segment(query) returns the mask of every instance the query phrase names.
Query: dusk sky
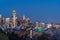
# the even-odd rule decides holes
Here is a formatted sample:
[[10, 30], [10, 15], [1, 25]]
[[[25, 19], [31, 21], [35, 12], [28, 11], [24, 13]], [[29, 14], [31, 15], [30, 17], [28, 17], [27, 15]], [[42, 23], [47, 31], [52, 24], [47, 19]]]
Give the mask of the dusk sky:
[[39, 20], [40, 21], [51, 22], [55, 22], [60, 23], [60, 1], [58, 0], [0, 0], [0, 15], [1, 13], [3, 17], [11, 17], [12, 13], [12, 10], [16, 10], [17, 16], [20, 17], [24, 15], [27, 17], [28, 17], [33, 21]]

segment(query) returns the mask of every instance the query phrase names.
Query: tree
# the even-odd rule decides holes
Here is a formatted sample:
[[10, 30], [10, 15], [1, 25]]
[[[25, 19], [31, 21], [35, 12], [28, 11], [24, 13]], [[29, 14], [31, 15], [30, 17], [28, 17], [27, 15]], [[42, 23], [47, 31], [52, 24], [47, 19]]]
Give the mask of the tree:
[[0, 40], [9, 40], [7, 35], [6, 35], [0, 31]]

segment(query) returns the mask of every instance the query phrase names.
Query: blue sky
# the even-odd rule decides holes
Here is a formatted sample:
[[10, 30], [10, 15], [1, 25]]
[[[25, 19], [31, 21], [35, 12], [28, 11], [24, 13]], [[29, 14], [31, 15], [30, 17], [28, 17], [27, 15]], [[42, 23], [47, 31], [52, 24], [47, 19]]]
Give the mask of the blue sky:
[[15, 9], [17, 13], [17, 16], [21, 17], [22, 15], [26, 15], [26, 17], [31, 17], [29, 18], [33, 21], [39, 20], [40, 21], [51, 22], [55, 22], [60, 23], [60, 1], [58, 0], [0, 0], [0, 14], [2, 14], [4, 18], [5, 17], [11, 17], [12, 13], [12, 9], [13, 11]]

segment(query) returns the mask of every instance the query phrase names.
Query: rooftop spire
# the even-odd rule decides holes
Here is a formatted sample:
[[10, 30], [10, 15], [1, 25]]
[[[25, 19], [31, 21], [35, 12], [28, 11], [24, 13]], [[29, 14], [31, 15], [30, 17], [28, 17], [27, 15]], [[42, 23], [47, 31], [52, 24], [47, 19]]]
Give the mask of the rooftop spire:
[[13, 14], [16, 14], [16, 12], [17, 11], [13, 10]]

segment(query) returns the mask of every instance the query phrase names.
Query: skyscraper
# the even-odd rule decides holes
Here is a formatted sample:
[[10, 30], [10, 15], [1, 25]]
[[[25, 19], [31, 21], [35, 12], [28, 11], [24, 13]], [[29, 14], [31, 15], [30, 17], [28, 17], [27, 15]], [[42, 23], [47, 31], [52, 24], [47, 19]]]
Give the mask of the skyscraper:
[[14, 29], [16, 25], [16, 11], [14, 9], [12, 15], [13, 13], [13, 24], [14, 28], [13, 26]]
[[0, 13], [0, 25], [2, 21], [2, 15]]
[[23, 20], [27, 19], [26, 18], [24, 14], [23, 16]]
[[7, 28], [11, 27], [9, 26], [10, 22], [10, 18], [6, 18], [5, 20], [5, 24], [6, 28]]
[[0, 19], [2, 17], [1, 13], [0, 15]]
[[37, 22], [36, 22], [36, 26], [37, 28], [39, 23]]

